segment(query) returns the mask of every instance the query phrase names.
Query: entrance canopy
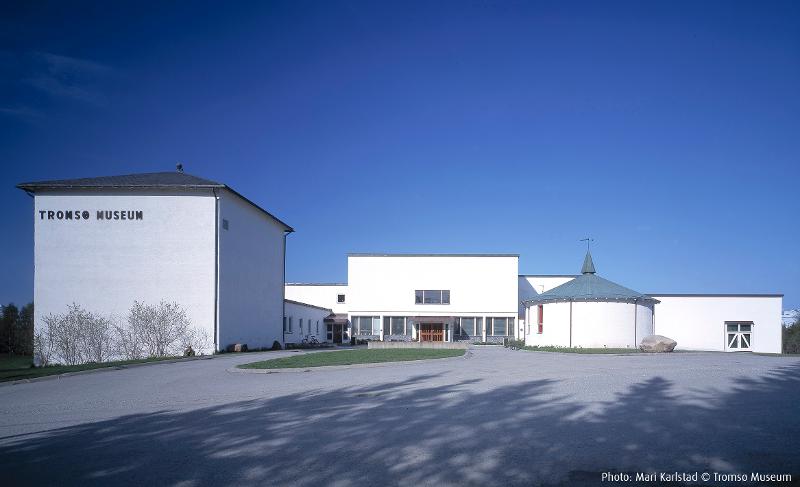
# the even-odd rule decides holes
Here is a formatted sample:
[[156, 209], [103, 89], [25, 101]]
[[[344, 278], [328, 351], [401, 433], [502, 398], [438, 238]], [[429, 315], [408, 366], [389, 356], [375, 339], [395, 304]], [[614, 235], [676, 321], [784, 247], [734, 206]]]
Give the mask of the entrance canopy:
[[332, 313], [322, 321], [326, 324], [349, 325], [348, 314], [338, 314]]
[[452, 316], [417, 316], [415, 317], [410, 317], [409, 320], [416, 324], [430, 324], [434, 323], [447, 324], [454, 324], [456, 317]]

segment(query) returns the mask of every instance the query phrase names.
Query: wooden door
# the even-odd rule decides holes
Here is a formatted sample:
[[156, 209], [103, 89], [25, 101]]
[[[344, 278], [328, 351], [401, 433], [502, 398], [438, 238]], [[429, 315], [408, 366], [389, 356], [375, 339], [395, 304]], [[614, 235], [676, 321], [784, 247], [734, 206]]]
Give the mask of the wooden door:
[[438, 324], [435, 323], [431, 324], [420, 324], [420, 333], [421, 341], [443, 341], [444, 339], [443, 324]]

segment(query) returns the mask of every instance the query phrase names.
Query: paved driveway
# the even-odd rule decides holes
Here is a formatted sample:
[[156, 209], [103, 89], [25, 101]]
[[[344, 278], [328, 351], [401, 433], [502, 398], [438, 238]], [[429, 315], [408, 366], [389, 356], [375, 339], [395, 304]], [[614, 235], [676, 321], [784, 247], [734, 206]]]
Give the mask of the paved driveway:
[[291, 354], [287, 352], [221, 357], [210, 360], [158, 365], [76, 376], [63, 379], [0, 387], [0, 469], [3, 485], [338, 485], [424, 485], [597, 484], [603, 471], [742, 472], [791, 473], [800, 480], [800, 359], [742, 354], [700, 353], [618, 356], [535, 353], [484, 347], [463, 358], [300, 373], [244, 374], [227, 371], [238, 363]]

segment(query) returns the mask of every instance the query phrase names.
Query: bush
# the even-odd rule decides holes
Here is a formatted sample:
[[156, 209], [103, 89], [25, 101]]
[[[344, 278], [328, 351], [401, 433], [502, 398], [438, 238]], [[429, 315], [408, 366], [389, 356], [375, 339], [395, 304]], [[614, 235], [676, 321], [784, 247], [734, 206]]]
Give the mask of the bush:
[[281, 350], [282, 348], [282, 347], [279, 341], [275, 340], [272, 345], [272, 350]]
[[783, 353], [792, 354], [800, 354], [800, 317], [795, 322], [795, 323], [783, 329]]
[[133, 305], [125, 322], [114, 322], [109, 318], [88, 311], [73, 303], [63, 315], [49, 315], [43, 318], [43, 326], [34, 337], [34, 363], [43, 366], [58, 363], [73, 365], [90, 362], [105, 362], [116, 358], [135, 360], [151, 357], [180, 356], [191, 350], [192, 354], [207, 351], [212, 347], [211, 340], [205, 331], [193, 327], [184, 310], [176, 303], [161, 302], [157, 305], [149, 305], [136, 301]]

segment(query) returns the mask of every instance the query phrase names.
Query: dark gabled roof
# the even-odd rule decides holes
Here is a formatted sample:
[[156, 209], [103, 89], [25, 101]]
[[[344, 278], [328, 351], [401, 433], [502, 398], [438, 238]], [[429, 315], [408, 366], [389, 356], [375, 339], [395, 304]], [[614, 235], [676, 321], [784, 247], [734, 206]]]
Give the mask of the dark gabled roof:
[[636, 301], [659, 302], [654, 298], [622, 286], [596, 275], [594, 265], [588, 251], [582, 269], [582, 274], [574, 279], [522, 302], [527, 305], [556, 302], [575, 301]]
[[224, 184], [181, 172], [172, 171], [166, 172], [146, 173], [86, 178], [53, 180], [23, 183], [16, 186], [21, 189], [34, 192], [40, 189], [77, 189], [108, 188], [221, 188], [226, 187]]
[[239, 193], [229, 186], [221, 183], [178, 171], [142, 173], [115, 176], [54, 180], [19, 183], [17, 187], [30, 193], [34, 193], [39, 190], [78, 189], [118, 189], [122, 188], [163, 189], [226, 189], [265, 214], [283, 226], [288, 233], [294, 231], [290, 226]]

